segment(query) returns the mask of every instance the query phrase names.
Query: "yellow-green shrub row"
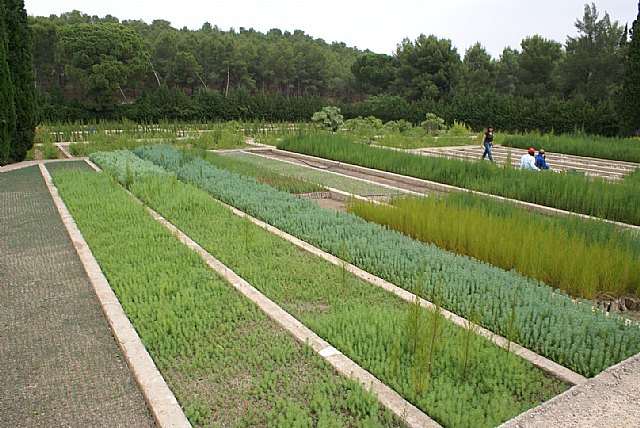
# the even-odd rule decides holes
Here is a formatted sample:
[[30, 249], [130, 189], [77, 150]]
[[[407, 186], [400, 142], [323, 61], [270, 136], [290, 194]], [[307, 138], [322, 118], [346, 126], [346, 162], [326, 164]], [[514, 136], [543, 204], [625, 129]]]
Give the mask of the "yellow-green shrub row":
[[[392, 206], [353, 200], [348, 210], [369, 221], [373, 221], [425, 242], [432, 243], [443, 249], [470, 256], [507, 270], [514, 269], [528, 277], [537, 279], [577, 297], [594, 299], [603, 293], [619, 296], [625, 293], [640, 294], [640, 259], [631, 249], [621, 246], [613, 234], [607, 242], [590, 241], [586, 236], [573, 234], [561, 227], [562, 223], [552, 224], [544, 221], [536, 215], [515, 207], [505, 215], [495, 215], [478, 206], [473, 206], [450, 197], [433, 197], [425, 198], [407, 198], [394, 201]], [[477, 199], [470, 195], [466, 197]]]

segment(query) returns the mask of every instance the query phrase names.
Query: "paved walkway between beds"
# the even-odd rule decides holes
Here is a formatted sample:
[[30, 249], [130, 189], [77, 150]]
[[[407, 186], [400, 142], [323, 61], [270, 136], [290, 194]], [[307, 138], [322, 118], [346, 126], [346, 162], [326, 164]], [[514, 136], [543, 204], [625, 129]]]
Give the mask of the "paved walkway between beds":
[[65, 229], [37, 166], [0, 173], [0, 426], [131, 426], [142, 427], [155, 425], [142, 395], [116, 343], [71, 241]]

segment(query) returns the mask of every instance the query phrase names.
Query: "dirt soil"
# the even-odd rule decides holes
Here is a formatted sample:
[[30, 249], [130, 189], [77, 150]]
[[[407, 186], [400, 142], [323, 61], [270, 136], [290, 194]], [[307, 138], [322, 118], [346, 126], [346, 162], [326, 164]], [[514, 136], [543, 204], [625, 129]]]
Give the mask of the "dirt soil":
[[345, 210], [345, 202], [331, 198], [321, 198], [317, 199], [313, 199], [313, 202], [317, 203], [318, 205], [322, 207], [344, 212]]

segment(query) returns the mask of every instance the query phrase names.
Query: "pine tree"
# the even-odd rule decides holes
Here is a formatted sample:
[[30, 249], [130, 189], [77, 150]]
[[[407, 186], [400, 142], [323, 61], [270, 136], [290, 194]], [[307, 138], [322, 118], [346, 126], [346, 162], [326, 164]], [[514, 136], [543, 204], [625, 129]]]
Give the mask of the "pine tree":
[[5, 22], [7, 31], [8, 45], [7, 61], [9, 65], [10, 73], [13, 84], [16, 121], [15, 131], [12, 137], [10, 156], [11, 161], [16, 162], [24, 160], [27, 152], [33, 145], [36, 125], [36, 95], [33, 56], [33, 38], [31, 29], [28, 22], [23, 0], [4, 0], [5, 6]]
[[5, 165], [11, 161], [10, 157], [12, 136], [15, 134], [16, 119], [13, 88], [7, 58], [8, 45], [6, 27], [4, 20], [5, 14], [5, 0], [0, 0], [0, 165]]
[[625, 67], [625, 76], [618, 108], [620, 120], [620, 128], [623, 135], [640, 135], [640, 109], [638, 100], [640, 100], [640, 0], [638, 6], [638, 15], [631, 28], [631, 40], [628, 47], [628, 55]]

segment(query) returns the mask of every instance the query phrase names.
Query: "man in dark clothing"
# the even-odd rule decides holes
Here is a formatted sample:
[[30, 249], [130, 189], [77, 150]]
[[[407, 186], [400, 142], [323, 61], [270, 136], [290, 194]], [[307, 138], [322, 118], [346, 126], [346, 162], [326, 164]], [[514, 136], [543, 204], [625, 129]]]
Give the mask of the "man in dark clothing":
[[543, 169], [548, 170], [551, 168], [547, 165], [545, 155], [545, 151], [544, 149], [540, 149], [538, 153], [535, 157], [535, 166], [542, 170]]

